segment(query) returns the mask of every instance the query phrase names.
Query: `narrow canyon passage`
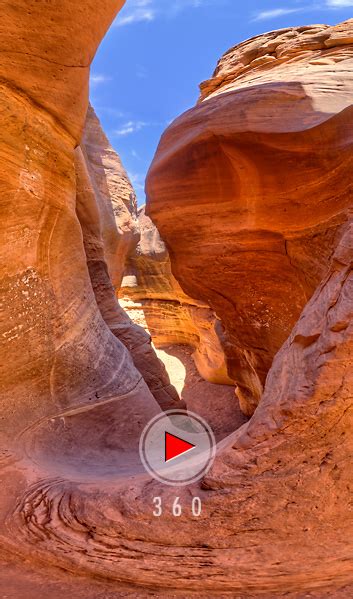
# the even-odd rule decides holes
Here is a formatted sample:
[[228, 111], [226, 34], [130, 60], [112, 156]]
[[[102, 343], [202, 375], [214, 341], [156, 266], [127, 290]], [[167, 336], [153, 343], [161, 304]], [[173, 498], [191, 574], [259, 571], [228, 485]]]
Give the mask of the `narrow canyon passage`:
[[145, 213], [145, 207], [138, 209], [138, 222], [140, 230], [140, 239], [136, 247], [127, 257], [124, 275], [118, 293], [120, 304], [135, 323], [150, 333], [158, 356], [165, 365], [171, 381], [189, 410], [202, 416], [210, 425], [218, 441], [233, 432], [248, 420], [241, 411], [235, 393], [234, 382], [227, 373], [226, 358], [222, 341], [222, 323], [208, 305], [186, 295], [173, 275], [168, 251], [155, 226]]
[[[352, 163], [353, 19], [337, 26], [298, 27], [267, 33], [236, 46], [222, 57], [212, 78], [201, 85], [200, 102], [170, 125], [163, 136], [147, 179], [147, 208], [137, 211], [135, 194], [124, 169], [88, 103], [89, 67], [99, 44], [124, 2], [118, 0], [86, 1], [82, 3], [6, 0], [1, 24], [0, 101], [2, 132], [0, 143], [1, 234], [0, 459], [0, 581], [13, 597], [42, 595], [53, 599], [66, 590], [73, 597], [215, 596], [344, 597], [343, 585], [353, 585], [352, 454], [352, 289], [353, 280]], [[207, 419], [216, 433], [217, 454], [212, 467], [202, 479], [186, 486], [165, 486], [145, 472], [138, 452], [141, 433], [153, 418], [172, 408], [188, 408]], [[188, 507], [196, 497], [203, 505], [198, 516], [185, 509], [175, 517], [175, 502]], [[166, 508], [162, 518], [153, 514], [156, 496]], [[300, 184], [292, 174], [300, 169]]]

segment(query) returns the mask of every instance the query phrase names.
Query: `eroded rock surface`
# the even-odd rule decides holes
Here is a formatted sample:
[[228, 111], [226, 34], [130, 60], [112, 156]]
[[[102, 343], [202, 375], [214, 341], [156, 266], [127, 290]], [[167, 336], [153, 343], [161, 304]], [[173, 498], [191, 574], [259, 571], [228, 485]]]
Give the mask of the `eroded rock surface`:
[[[336, 588], [352, 582], [352, 524], [350, 513], [352, 486], [352, 376], [351, 361], [353, 337], [351, 300], [353, 241], [351, 222], [335, 252], [330, 270], [310, 301], [286, 343], [276, 357], [268, 377], [262, 402], [251, 421], [219, 445], [214, 467], [202, 484], [178, 489], [163, 487], [157, 482], [137, 478], [125, 488], [117, 488], [115, 481], [87, 485], [61, 480], [41, 481], [25, 491], [8, 523], [14, 539], [21, 539], [21, 547], [29, 546], [33, 556], [64, 567], [153, 588], [173, 588], [184, 594], [200, 591], [208, 595], [218, 592], [271, 594], [281, 596], [292, 591], [321, 595], [320, 587], [329, 587], [334, 598]], [[170, 512], [176, 495], [186, 507], [195, 495], [203, 499], [202, 517], [192, 519], [187, 509], [177, 520]], [[166, 509], [163, 518], [153, 520], [151, 509], [155, 495], [161, 496]]]
[[141, 324], [151, 333], [155, 347], [161, 348], [173, 345], [188, 345], [194, 349], [193, 358], [199, 372], [204, 379], [212, 383], [233, 385], [227, 373], [222, 341], [223, 335], [221, 322], [207, 305], [200, 301], [194, 300], [186, 295], [172, 274], [170, 260], [167, 249], [155, 226], [142, 208], [138, 216], [141, 238], [136, 250], [129, 255], [120, 292], [121, 303], [134, 322]]
[[[80, 596], [74, 577], [83, 575], [107, 582], [105, 596], [125, 583], [138, 587], [137, 596], [150, 593], [211, 596], [221, 593], [279, 596], [292, 592], [317, 595], [324, 586], [334, 598], [336, 588], [353, 582], [352, 460], [353, 236], [349, 166], [352, 162], [349, 92], [351, 81], [351, 22], [338, 27], [295, 30], [257, 37], [257, 45], [292, 35], [294, 70], [284, 68], [286, 59], [269, 73], [260, 60], [244, 89], [217, 93], [176, 122], [166, 134], [150, 176], [151, 212], [167, 238], [174, 274], [221, 315], [229, 340], [228, 369], [236, 374], [241, 396], [254, 403], [273, 352], [310, 294], [311, 298], [270, 367], [260, 405], [249, 422], [218, 444], [215, 465], [202, 482], [182, 488], [162, 486], [143, 472], [136, 448], [142, 427], [160, 409], [124, 345], [119, 339], [115, 296], [105, 255], [98, 194], [93, 190], [91, 166], [79, 145], [86, 112], [88, 66], [100, 39], [122, 3], [114, 0], [51, 3], [22, 1], [5, 2], [1, 41], [5, 51], [0, 88], [0, 113], [3, 119], [0, 145], [1, 233], [1, 296], [0, 545], [1, 562], [12, 571], [19, 581], [15, 591], [22, 596], [28, 579], [43, 590], [43, 570], [48, 578], [56, 567], [51, 584]], [[192, 518], [189, 506], [194, 496], [202, 498], [202, 514]], [[163, 498], [163, 517], [152, 516], [155, 496]], [[257, 306], [262, 298], [271, 317], [261, 323]], [[177, 496], [183, 508], [181, 517], [173, 517], [171, 508]], [[298, 165], [303, 181], [295, 184], [291, 164]], [[308, 58], [319, 60], [309, 77]], [[291, 94], [299, 79], [304, 95]], [[93, 590], [83, 582], [84, 597]], [[278, 92], [278, 77], [286, 80]], [[278, 327], [281, 305], [283, 328]], [[261, 85], [261, 71], [269, 81]], [[238, 364], [244, 360], [244, 376]], [[64, 581], [62, 571], [71, 573]]]
[[[75, 148], [79, 142], [87, 111], [89, 66], [98, 44], [122, 2], [104, 0], [98, 15], [95, 2], [89, 0], [74, 7], [68, 1], [58, 4], [39, 2], [7, 3], [2, 7], [1, 42], [4, 48], [1, 60], [1, 95], [2, 135], [0, 153], [0, 180], [2, 204], [1, 259], [2, 312], [1, 319], [1, 393], [3, 403], [0, 435], [5, 445], [24, 429], [44, 418], [56, 417], [57, 413], [85, 407], [99, 395], [100, 399], [133, 393], [135, 388], [146, 388], [125, 347], [111, 334], [98, 309], [88, 271], [81, 226], [76, 214]], [[155, 410], [154, 400], [147, 390], [146, 411], [152, 414]], [[41, 36], [34, 26], [40, 22]], [[66, 14], [65, 24], [60, 16]]]
[[83, 143], [76, 151], [77, 205], [76, 209], [82, 230], [88, 269], [97, 304], [104, 319], [110, 330], [126, 347], [133, 359], [134, 364], [141, 374], [158, 403], [164, 409], [170, 409], [174, 407], [184, 407], [175, 388], [171, 385], [167, 371], [153, 349], [150, 336], [144, 329], [133, 322], [119, 304], [116, 295], [120, 287], [126, 258], [132, 251], [140, 239], [140, 228], [137, 219], [137, 211], [135, 193], [119, 157], [111, 146], [102, 129], [99, 120], [90, 106], [85, 125]]
[[[103, 0], [99, 6], [91, 0], [74, 4], [65, 0], [59, 4], [33, 1], [3, 3], [1, 24], [0, 105], [2, 135], [0, 145], [0, 180], [2, 219], [1, 236], [1, 301], [0, 388], [2, 413], [0, 425], [0, 454], [2, 485], [0, 500], [0, 521], [1, 543], [7, 544], [8, 532], [4, 522], [19, 490], [34, 481], [57, 476], [79, 478], [92, 476], [99, 471], [102, 478], [121, 469], [130, 473], [140, 468], [137, 445], [142, 428], [160, 410], [141, 373], [142, 365], [135, 366], [127, 346], [130, 342], [142, 348], [135, 353], [148, 355], [146, 372], [151, 368], [147, 334], [132, 325], [126, 316], [120, 320], [121, 334], [109, 327], [117, 306], [106, 260], [105, 248], [112, 249], [115, 242], [108, 235], [109, 210], [104, 191], [98, 183], [97, 168], [92, 185], [92, 145], [85, 139], [86, 158], [79, 146], [87, 112], [89, 67], [98, 44], [123, 3], [119, 0]], [[157, 371], [153, 370], [156, 386], [161, 385]], [[173, 403], [177, 396], [172, 390], [167, 394]]]
[[137, 221], [137, 204], [135, 192], [120, 158], [111, 145], [104, 132], [92, 106], [89, 106], [87, 114], [81, 147], [84, 155], [90, 179], [98, 205], [104, 248], [105, 259], [107, 263], [111, 280], [115, 289], [119, 289], [121, 283], [126, 257], [136, 246], [140, 238], [139, 225]]
[[274, 356], [288, 336], [302, 309], [327, 271], [332, 254], [352, 205], [352, 158], [353, 22], [349, 21], [336, 27], [318, 26], [287, 29], [259, 36], [230, 50], [221, 60], [212, 79], [201, 86], [202, 93], [199, 104], [177, 119], [164, 134], [149, 174], [147, 184], [148, 198], [147, 211], [157, 226], [170, 251], [173, 273], [187, 294], [207, 303], [219, 315], [225, 330], [228, 375], [237, 382], [239, 398], [244, 412], [251, 414], [259, 402], [268, 371]]

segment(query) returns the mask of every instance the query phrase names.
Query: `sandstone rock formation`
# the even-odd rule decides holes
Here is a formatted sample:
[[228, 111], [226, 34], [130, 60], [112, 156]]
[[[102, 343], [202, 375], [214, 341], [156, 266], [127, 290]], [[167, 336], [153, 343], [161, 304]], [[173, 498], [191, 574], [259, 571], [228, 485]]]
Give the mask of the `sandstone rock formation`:
[[165, 245], [152, 221], [145, 215], [145, 208], [140, 208], [138, 217], [141, 238], [136, 250], [130, 254], [126, 264], [125, 273], [119, 294], [121, 298], [120, 302], [134, 321], [144, 327], [151, 333], [155, 347], [161, 348], [173, 345], [187, 345], [194, 349], [193, 358], [199, 372], [204, 379], [212, 383], [234, 385], [227, 374], [224, 353], [222, 346], [222, 326], [216, 316], [206, 304], [188, 297], [183, 291], [171, 272], [170, 259]]
[[[4, 399], [0, 433], [1, 447], [5, 449], [22, 430], [41, 419], [69, 410], [87, 406], [97, 395], [102, 398], [142, 392], [145, 399], [146, 388], [127, 351], [111, 334], [98, 310], [88, 272], [80, 224], [76, 214], [75, 148], [79, 143], [87, 111], [89, 66], [98, 44], [122, 2], [104, 0], [99, 16], [94, 2], [89, 0], [74, 7], [67, 0], [59, 5], [36, 1], [4, 4], [1, 25], [2, 56], [0, 65], [2, 130], [0, 175], [3, 206], [1, 237], [2, 334], [1, 339], [1, 395]], [[151, 413], [155, 411], [153, 398], [147, 393], [147, 404]], [[65, 23], [59, 17], [66, 14]]]
[[144, 329], [133, 323], [118, 303], [116, 293], [120, 286], [126, 258], [136, 245], [140, 236], [139, 227], [136, 216], [136, 198], [131, 184], [118, 156], [109, 143], [92, 108], [90, 106], [86, 120], [82, 148], [76, 149], [77, 201], [76, 210], [82, 229], [87, 264], [96, 301], [104, 320], [113, 334], [121, 341], [128, 350], [137, 369], [142, 375], [154, 397], [162, 408], [185, 407], [170, 381], [164, 365], [158, 358], [151, 344], [151, 337]]
[[[142, 427], [160, 409], [144, 380], [126, 348], [128, 344], [140, 345], [134, 356], [136, 364], [141, 353], [150, 358], [149, 339], [123, 316], [114, 335], [107, 324], [116, 309], [116, 303], [105, 260], [104, 235], [101, 227], [104, 195], [95, 178], [98, 194], [94, 194], [89, 169], [93, 169], [94, 160], [86, 160], [79, 146], [87, 112], [89, 67], [97, 46], [123, 2], [119, 0], [103, 0], [99, 6], [91, 0], [74, 4], [65, 0], [61, 4], [31, 1], [4, 3], [1, 22], [0, 101], [2, 124], [0, 148], [0, 182], [2, 202], [1, 255], [1, 298], [0, 393], [2, 404], [0, 431], [0, 452], [3, 482], [0, 500], [0, 529], [6, 546], [8, 532], [4, 522], [19, 490], [32, 480], [58, 475], [82, 477], [84, 472], [92, 474], [99, 465], [101, 476], [116, 469], [120, 451], [136, 462], [138, 441]], [[158, 373], [146, 362], [147, 375], [158, 380], [149, 383], [162, 393], [161, 403], [166, 402], [165, 394], [173, 404], [177, 394], [160, 382]], [[92, 149], [87, 138], [85, 152], [89, 158]], [[105, 233], [109, 218], [102, 223]]]
[[[167, 241], [174, 272], [184, 287], [209, 304], [222, 319], [228, 335], [228, 370], [235, 375], [244, 401], [254, 402], [270, 366], [261, 402], [250, 421], [218, 444], [215, 465], [202, 482], [181, 488], [164, 487], [144, 473], [136, 451], [141, 428], [160, 409], [120, 337], [116, 303], [106, 260], [102, 194], [85, 146], [79, 147], [86, 112], [88, 68], [95, 49], [122, 2], [115, 0], [52, 3], [42, 0], [7, 0], [1, 25], [0, 112], [3, 118], [0, 145], [0, 187], [2, 192], [1, 281], [0, 561], [18, 577], [17, 596], [25, 596], [26, 581], [33, 580], [43, 595], [43, 574], [61, 580], [90, 575], [99, 595], [121, 594], [121, 584], [135, 585], [138, 598], [150, 594], [192, 596], [255, 594], [281, 597], [292, 591], [323, 598], [320, 589], [327, 586], [332, 598], [337, 587], [353, 581], [352, 536], [352, 349], [353, 223], [349, 171], [353, 158], [350, 125], [353, 110], [349, 103], [353, 44], [352, 21], [335, 28], [294, 29], [253, 40], [260, 59], [263, 45], [272, 53], [277, 39], [279, 59], [256, 62], [244, 77], [244, 89], [213, 94], [171, 126], [163, 140], [149, 179], [150, 210]], [[201, 516], [192, 519], [188, 506], [195, 495], [203, 499]], [[153, 497], [161, 497], [165, 508], [162, 518], [153, 518]], [[172, 517], [171, 506], [177, 496], [184, 509], [180, 517]], [[271, 364], [271, 357], [287, 329], [289, 336]], [[291, 324], [310, 295], [298, 322], [290, 332]], [[93, 596], [86, 580], [80, 596]], [[286, 38], [284, 56], [278, 47]]]
[[98, 200], [99, 216], [104, 244], [104, 252], [109, 271], [109, 274], [115, 290], [120, 288], [126, 257], [136, 246], [140, 238], [139, 226], [137, 220], [137, 204], [135, 192], [119, 157], [112, 147], [103, 130], [93, 108], [89, 106], [86, 119], [81, 146], [83, 151], [89, 175], [95, 196]]
[[268, 371], [274, 356], [288, 336], [302, 309], [327, 271], [334, 248], [351, 208], [352, 198], [351, 170], [352, 164], [352, 140], [350, 123], [353, 82], [352, 21], [335, 27], [317, 26], [282, 30], [260, 36], [233, 48], [220, 61], [212, 79], [201, 86], [202, 93], [199, 104], [176, 120], [163, 136], [148, 178], [148, 213], [157, 226], [170, 251], [173, 273], [187, 294], [207, 303], [217, 313], [225, 330], [228, 375], [237, 383], [237, 391], [243, 410], [250, 415], [259, 402]]
[[[351, 301], [353, 240], [353, 222], [350, 223], [334, 255], [330, 271], [306, 307], [298, 323], [275, 360], [268, 378], [262, 402], [253, 418], [220, 445], [214, 467], [202, 484], [180, 489], [164, 487], [141, 476], [118, 488], [115, 480], [83, 485], [77, 480], [56, 479], [38, 482], [24, 493], [7, 523], [15, 540], [21, 539], [21, 548], [29, 547], [33, 557], [70, 569], [107, 577], [116, 581], [127, 581], [153, 589], [178, 589], [183, 596], [191, 596], [194, 590], [209, 596], [218, 593], [258, 593], [269, 597], [282, 596], [293, 591], [322, 599], [320, 587], [330, 587], [329, 597], [335, 597], [335, 588], [353, 582], [352, 539], [353, 526], [350, 513], [352, 485], [352, 403], [351, 358], [353, 338]], [[193, 520], [187, 511], [175, 519], [169, 511], [176, 495], [184, 506], [196, 495], [202, 498], [204, 509], [201, 517]], [[161, 496], [166, 509], [163, 518], [152, 520], [151, 509], [155, 495]]]

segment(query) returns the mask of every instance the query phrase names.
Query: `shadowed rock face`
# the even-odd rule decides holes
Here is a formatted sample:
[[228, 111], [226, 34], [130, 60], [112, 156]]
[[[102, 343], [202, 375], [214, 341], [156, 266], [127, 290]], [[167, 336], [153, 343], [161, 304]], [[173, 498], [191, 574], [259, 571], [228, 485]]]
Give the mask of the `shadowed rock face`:
[[87, 114], [82, 147], [76, 150], [77, 204], [76, 210], [83, 231], [83, 240], [89, 273], [97, 304], [104, 320], [115, 337], [121, 341], [129, 352], [137, 369], [141, 374], [158, 403], [164, 409], [170, 409], [174, 407], [184, 407], [175, 389], [171, 384], [163, 363], [159, 360], [152, 347], [150, 335], [142, 328], [133, 323], [118, 303], [116, 294], [120, 286], [126, 257], [134, 248], [140, 237], [135, 195], [131, 184], [118, 156], [109, 143], [91, 106]]
[[[143, 330], [133, 325], [117, 304], [109, 273], [116, 286], [120, 285], [125, 255], [138, 240], [137, 222], [133, 220], [134, 193], [118, 158], [109, 145], [91, 108], [88, 113], [82, 150], [76, 148], [79, 143], [87, 112], [89, 66], [98, 44], [122, 2], [104, 0], [97, 15], [94, 2], [87, 1], [73, 9], [70, 4], [60, 6], [66, 19], [61, 23], [59, 8], [51, 3], [31, 2], [22, 7], [9, 2], [3, 8], [4, 15], [1, 42], [4, 46], [1, 63], [0, 101], [3, 133], [0, 151], [0, 182], [3, 202], [2, 253], [2, 291], [1, 384], [4, 403], [0, 435], [4, 440], [42, 418], [135, 392], [138, 387], [146, 391], [146, 409], [148, 416], [157, 409], [140, 373], [145, 374], [151, 388], [164, 407], [178, 400], [177, 393], [170, 385], [164, 368], [150, 347], [150, 340]], [[32, 30], [35, 23], [42, 23], [43, 36]], [[134, 356], [135, 367], [126, 346]]]
[[186, 293], [208, 303], [222, 321], [226, 337], [224, 346], [229, 376], [236, 381], [243, 410], [250, 415], [258, 403], [274, 356], [288, 336], [301, 311], [327, 270], [334, 249], [352, 205], [352, 153], [351, 104], [353, 84], [353, 25], [351, 21], [335, 27], [316, 26], [284, 30], [259, 36], [232, 49], [222, 58], [212, 79], [201, 86], [202, 93], [199, 104], [176, 120], [163, 136], [148, 177], [147, 186], [148, 198], [147, 211], [157, 226], [169, 249], [173, 273]]
[[134, 321], [147, 329], [151, 334], [156, 347], [161, 348], [173, 345], [189, 345], [194, 349], [193, 358], [199, 372], [204, 379], [212, 383], [233, 385], [227, 373], [224, 352], [221, 345], [223, 336], [222, 325], [210, 308], [205, 304], [189, 297], [185, 294], [172, 274], [168, 251], [155, 226], [142, 208], [138, 216], [141, 238], [136, 250], [129, 255], [120, 292], [121, 302], [125, 309]]
[[114, 289], [119, 290], [126, 257], [136, 246], [140, 238], [140, 232], [137, 217], [137, 205], [135, 192], [119, 157], [112, 147], [103, 130], [93, 108], [90, 105], [87, 114], [81, 147], [83, 152], [90, 180], [98, 206], [101, 231], [104, 243], [104, 253], [110, 276]]
[[[86, 117], [89, 64], [100, 40], [122, 3], [104, 0], [98, 16], [95, 3], [88, 1], [74, 7], [67, 1], [58, 5], [43, 2], [7, 3], [3, 8], [1, 42], [6, 50], [1, 60], [0, 100], [3, 131], [0, 150], [0, 179], [2, 210], [1, 247], [2, 326], [1, 345], [1, 395], [3, 402], [0, 437], [13, 441], [15, 435], [39, 420], [73, 408], [84, 407], [98, 397], [102, 398], [129, 393], [143, 382], [124, 346], [111, 334], [98, 309], [88, 271], [81, 226], [76, 214], [75, 148], [79, 141]], [[150, 410], [155, 411], [153, 397], [149, 396]], [[34, 27], [35, 23], [41, 24], [42, 36]], [[59, 14], [68, 16], [63, 24]], [[29, 54], [22, 53], [25, 46]]]
[[[6, 524], [12, 539], [35, 558], [69, 569], [101, 576], [118, 582], [126, 581], [151, 589], [177, 589], [185, 595], [197, 591], [209, 596], [218, 592], [244, 593], [279, 596], [290, 591], [311, 592], [313, 597], [323, 598], [319, 587], [329, 587], [334, 598], [336, 588], [352, 582], [352, 525], [349, 508], [352, 490], [352, 380], [351, 358], [353, 347], [351, 292], [352, 279], [353, 227], [351, 222], [335, 252], [329, 272], [305, 308], [298, 323], [274, 361], [260, 406], [251, 421], [219, 445], [215, 466], [201, 485], [172, 489], [138, 476], [126, 483], [105, 477], [101, 482], [87, 479], [90, 484], [83, 485], [76, 479], [61, 478], [40, 480], [19, 492], [19, 499]], [[153, 497], [162, 496], [163, 505], [170, 507], [177, 495], [182, 505], [189, 505], [190, 497], [197, 495], [203, 499], [203, 515], [193, 520], [187, 510], [177, 519], [168, 511], [151, 525]], [[87, 451], [87, 443], [81, 443], [81, 451]], [[156, 544], [162, 549], [156, 555]], [[85, 425], [85, 416], [79, 426]]]

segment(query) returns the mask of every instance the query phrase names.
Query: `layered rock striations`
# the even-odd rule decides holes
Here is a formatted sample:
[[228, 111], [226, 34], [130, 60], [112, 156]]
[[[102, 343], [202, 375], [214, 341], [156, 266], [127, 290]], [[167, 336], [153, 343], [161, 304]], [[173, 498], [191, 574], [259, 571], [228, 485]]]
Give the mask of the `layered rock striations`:
[[[94, 2], [88, 1], [74, 7], [68, 1], [59, 5], [40, 2], [6, 3], [2, 10], [1, 31], [2, 56], [0, 65], [2, 132], [0, 155], [0, 180], [2, 204], [1, 259], [2, 314], [1, 319], [1, 396], [3, 400], [3, 416], [0, 435], [4, 443], [38, 420], [88, 404], [94, 396], [107, 397], [129, 393], [145, 386], [127, 351], [111, 334], [97, 306], [87, 267], [87, 262], [82, 239], [82, 228], [76, 213], [75, 147], [79, 144], [87, 110], [89, 66], [97, 46], [122, 2], [105, 0], [98, 16]], [[154, 413], [154, 401], [150, 395], [150, 411]], [[66, 14], [65, 23], [60, 17]]]
[[[352, 492], [352, 375], [351, 362], [353, 334], [351, 297], [353, 240], [351, 220], [336, 250], [328, 273], [307, 305], [288, 339], [276, 357], [269, 374], [260, 406], [251, 420], [219, 445], [214, 466], [202, 483], [180, 488], [169, 488], [144, 477], [137, 477], [118, 489], [116, 480], [83, 485], [78, 482], [58, 479], [38, 483], [22, 494], [8, 523], [14, 538], [21, 540], [21, 546], [30, 548], [32, 557], [76, 571], [110, 579], [119, 583], [130, 582], [165, 596], [172, 588], [191, 598], [193, 592], [206, 596], [222, 593], [272, 597], [294, 594], [297, 599], [308, 593], [318, 599], [326, 596], [320, 589], [329, 589], [328, 596], [336, 597], [335, 590], [353, 582], [351, 498]], [[191, 518], [188, 506], [195, 495], [202, 499], [202, 516]], [[164, 517], [151, 521], [151, 509], [155, 496], [161, 497]], [[180, 517], [174, 518], [171, 509], [176, 496], [184, 509]]]
[[126, 258], [135, 248], [140, 238], [139, 226], [137, 220], [137, 204], [135, 192], [120, 158], [111, 145], [104, 132], [92, 106], [89, 106], [86, 118], [81, 146], [92, 186], [98, 204], [104, 248], [105, 257], [108, 267], [111, 280], [115, 289], [119, 290]]
[[173, 272], [185, 293], [207, 303], [217, 314], [225, 330], [225, 347], [228, 375], [237, 383], [237, 391], [243, 410], [250, 415], [259, 402], [269, 368], [275, 355], [288, 336], [304, 306], [327, 271], [334, 248], [350, 213], [352, 201], [352, 156], [351, 103], [353, 84], [353, 41], [352, 20], [335, 27], [317, 26], [286, 29], [260, 36], [237, 46], [225, 54], [219, 63], [212, 79], [201, 86], [201, 97], [198, 105], [177, 119], [167, 130], [163, 136], [149, 174], [147, 184], [148, 199], [147, 212], [157, 226], [170, 251]]
[[[136, 595], [215, 596], [219, 593], [282, 596], [292, 592], [319, 597], [324, 586], [334, 598], [336, 588], [353, 583], [352, 458], [352, 350], [353, 221], [349, 166], [353, 160], [349, 95], [353, 49], [352, 21], [335, 28], [316, 27], [275, 32], [245, 44], [259, 47], [251, 61], [264, 55], [261, 47], [289, 41], [283, 58], [256, 62], [245, 74], [243, 89], [222, 91], [216, 90], [171, 127], [163, 139], [148, 180], [150, 211], [168, 244], [173, 272], [184, 289], [211, 307], [221, 319], [227, 335], [227, 367], [236, 380], [245, 409], [255, 404], [268, 371], [260, 404], [250, 421], [219, 443], [213, 467], [201, 482], [182, 487], [166, 487], [143, 472], [136, 447], [143, 427], [160, 409], [121, 338], [135, 327], [118, 322], [114, 287], [110, 279], [100, 195], [86, 147], [80, 145], [87, 103], [88, 65], [99, 42], [121, 3], [112, 1], [56, 4], [43, 2], [5, 2], [1, 41], [6, 55], [1, 65], [0, 106], [3, 119], [0, 145], [1, 233], [1, 289], [0, 552], [22, 590], [32, 580], [43, 589], [41, 571], [49, 580], [56, 567], [55, 581], [85, 575], [106, 583], [106, 595], [120, 593], [125, 582], [138, 587]], [[202, 498], [201, 515], [191, 516], [192, 497]], [[155, 497], [162, 498], [163, 517], [153, 517]], [[183, 510], [179, 517], [172, 516], [176, 498]], [[272, 357], [287, 331], [289, 335], [271, 363]], [[33, 72], [28, 69], [30, 54], [33, 58]]]
[[[118, 162], [107, 147], [100, 154], [102, 169], [97, 163], [99, 156], [89, 139], [95, 118], [89, 113], [84, 144], [80, 147], [88, 105], [89, 67], [99, 43], [123, 2], [119, 0], [103, 0], [99, 6], [91, 0], [73, 4], [67, 1], [58, 3], [30, 1], [4, 2], [1, 19], [0, 104], [2, 131], [0, 146], [0, 179], [2, 224], [0, 236], [1, 272], [0, 396], [1, 400], [0, 445], [0, 464], [3, 484], [0, 496], [0, 526], [1, 546], [12, 542], [5, 521], [18, 493], [33, 482], [57, 476], [78, 478], [95, 474], [102, 478], [130, 461], [137, 467], [137, 449], [140, 433], [145, 423], [160, 410], [141, 373], [145, 372], [150, 386], [162, 405], [174, 405], [177, 397], [160, 362], [150, 348], [150, 340], [144, 331], [134, 326], [118, 307], [109, 273], [108, 264], [117, 285], [120, 275], [114, 260], [125, 253], [126, 238], [115, 231], [116, 223], [108, 198], [116, 185], [115, 218], [119, 188], [109, 175], [109, 159]], [[126, 237], [135, 237], [135, 224], [121, 199], [121, 213], [125, 218]], [[122, 451], [125, 461], [118, 460]]]
[[152, 347], [150, 335], [141, 327], [132, 322], [117, 301], [116, 294], [120, 287], [126, 258], [132, 252], [140, 238], [140, 231], [137, 216], [136, 197], [130, 181], [118, 155], [114, 151], [104, 133], [92, 107], [89, 107], [81, 147], [76, 150], [77, 206], [77, 213], [83, 232], [83, 239], [89, 273], [97, 304], [103, 317], [111, 332], [122, 342], [129, 352], [137, 369], [141, 374], [158, 403], [164, 409], [169, 409], [177, 405], [183, 407], [176, 390], [171, 384], [165, 368]]
[[200, 301], [196, 301], [186, 295], [172, 274], [170, 260], [166, 247], [155, 226], [142, 208], [139, 212], [138, 219], [141, 237], [135, 251], [130, 254], [126, 264], [125, 273], [119, 294], [121, 304], [134, 322], [141, 324], [150, 332], [155, 346], [160, 349], [174, 345], [189, 345], [193, 350], [193, 359], [200, 374], [208, 382], [222, 384], [233, 384], [227, 374], [224, 353], [222, 346], [222, 327], [220, 321], [208, 306]]

